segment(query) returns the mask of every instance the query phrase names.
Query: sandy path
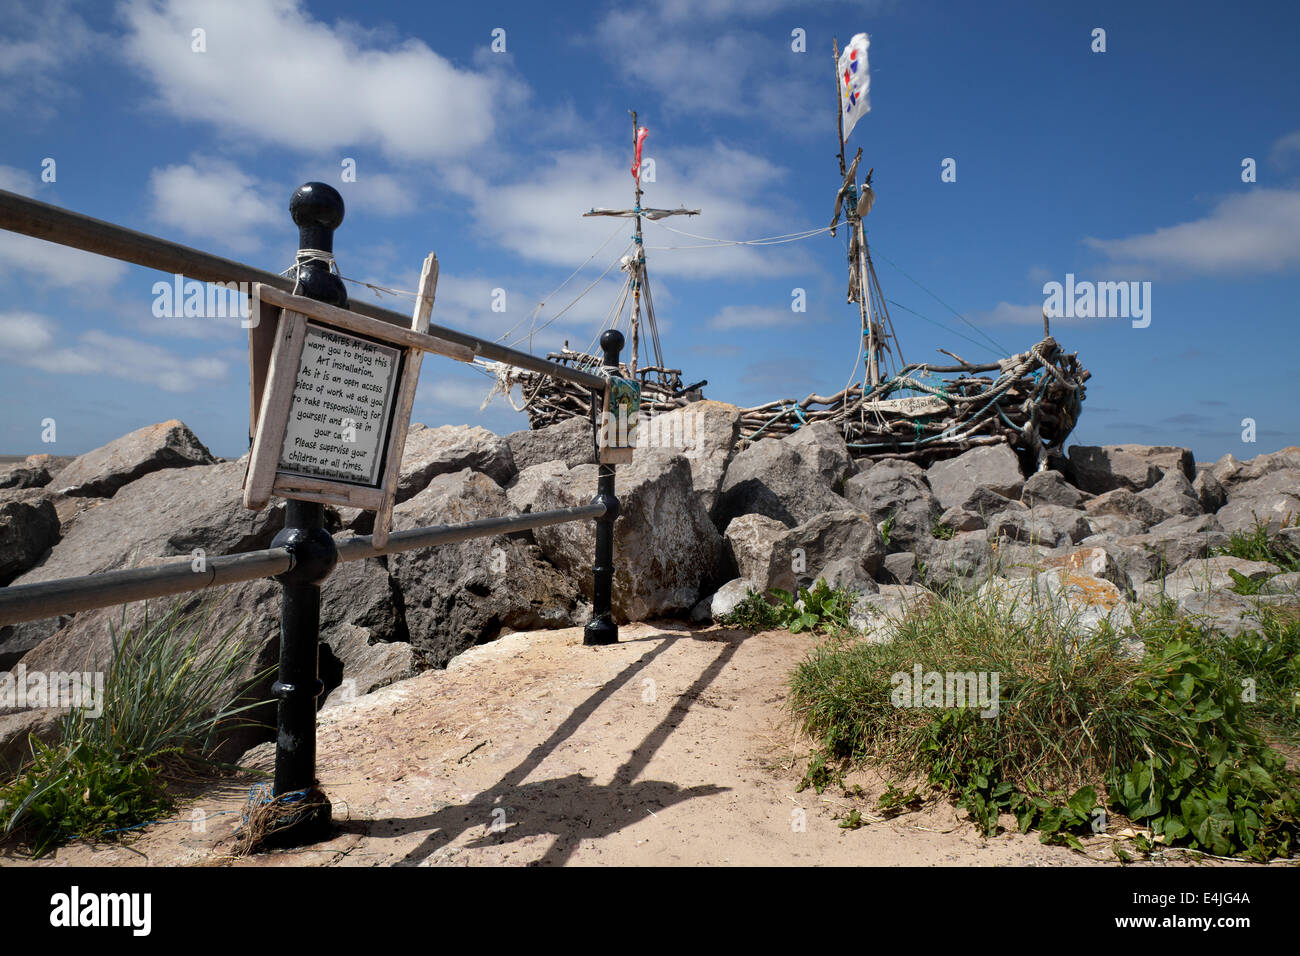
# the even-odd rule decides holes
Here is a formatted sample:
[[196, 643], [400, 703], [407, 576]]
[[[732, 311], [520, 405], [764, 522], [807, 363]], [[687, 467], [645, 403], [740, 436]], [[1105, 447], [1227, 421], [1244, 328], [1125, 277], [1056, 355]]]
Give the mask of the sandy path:
[[[795, 791], [809, 748], [795, 736], [783, 712], [787, 677], [814, 640], [801, 635], [636, 624], [623, 627], [620, 645], [583, 648], [580, 629], [516, 634], [471, 650], [444, 671], [432, 671], [320, 714], [318, 767], [340, 828], [334, 839], [308, 850], [281, 852], [239, 861], [238, 865], [411, 865], [718, 864], [1089, 865], [1087, 857], [1012, 832], [986, 841], [944, 805], [848, 831], [836, 823], [851, 804], [838, 792]], [[230, 850], [244, 790], [227, 786], [200, 793], [174, 821], [151, 827], [128, 846], [69, 846], [39, 865], [193, 864], [217, 861]], [[255, 751], [253, 765], [270, 768], [270, 745]], [[858, 776], [865, 789], [878, 793], [880, 781]]]

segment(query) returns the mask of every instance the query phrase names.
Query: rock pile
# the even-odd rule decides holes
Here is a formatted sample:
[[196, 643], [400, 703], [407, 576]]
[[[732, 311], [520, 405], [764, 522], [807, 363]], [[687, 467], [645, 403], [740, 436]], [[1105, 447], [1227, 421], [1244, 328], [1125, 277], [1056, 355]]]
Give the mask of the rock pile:
[[[1252, 530], [1257, 519], [1300, 545], [1300, 528], [1288, 527], [1300, 513], [1300, 448], [1198, 465], [1189, 449], [1129, 445], [1073, 447], [1047, 470], [1025, 476], [1014, 453], [1004, 446], [981, 447], [924, 469], [908, 461], [855, 462], [835, 426], [823, 423], [737, 449], [738, 408], [702, 401], [660, 417], [654, 435], [617, 474], [621, 513], [615, 532], [615, 615], [622, 621], [689, 615], [700, 621], [725, 614], [751, 590], [793, 589], [821, 578], [859, 593], [852, 621], [869, 635], [883, 640], [883, 621], [927, 602], [936, 588], [962, 588], [1014, 602], [1045, 602], [1094, 627], [1162, 594], [1230, 634], [1249, 626], [1259, 604], [1294, 601], [1297, 577], [1273, 565], [1209, 555], [1235, 532]], [[182, 422], [151, 425], [70, 461], [36, 456], [0, 471], [0, 585], [31, 583], [204, 554], [215, 556], [265, 548], [283, 523], [283, 505], [255, 513], [243, 510], [240, 491], [247, 460], [218, 461]], [[594, 526], [578, 522], [340, 566], [325, 586], [321, 622], [327, 702], [376, 689], [509, 631], [582, 624], [590, 614]], [[479, 427], [412, 425], [403, 458], [394, 527], [400, 529], [584, 504], [596, 494], [592, 436], [587, 422], [570, 421], [501, 437]], [[0, 668], [75, 669], [110, 654], [109, 621], [123, 618], [121, 608], [0, 628]], [[264, 580], [223, 589], [218, 613], [246, 623], [264, 666], [277, 659], [278, 587]], [[346, 509], [326, 509], [331, 531], [367, 533], [370, 515]], [[41, 721], [29, 714], [0, 714], [0, 742]], [[1233, 571], [1260, 582], [1260, 595], [1247, 598], [1232, 591]]]

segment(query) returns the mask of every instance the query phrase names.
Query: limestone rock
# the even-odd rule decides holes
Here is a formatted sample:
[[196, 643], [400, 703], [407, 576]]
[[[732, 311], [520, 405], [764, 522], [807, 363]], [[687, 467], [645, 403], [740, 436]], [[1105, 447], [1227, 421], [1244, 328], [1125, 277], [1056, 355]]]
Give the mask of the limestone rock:
[[[703, 595], [716, 588], [723, 562], [722, 539], [694, 491], [689, 460], [677, 454], [662, 462], [657, 457], [617, 468], [616, 489], [621, 511], [615, 525], [613, 601], [614, 614], [619, 621], [639, 620], [691, 610]], [[539, 528], [533, 533], [546, 558], [590, 597], [596, 530], [591, 520]], [[596, 486], [597, 465], [583, 465], [545, 483], [534, 504], [536, 511], [567, 507], [589, 502]]]
[[592, 426], [589, 419], [573, 417], [536, 430], [528, 429], [512, 433], [505, 438], [511, 452], [514, 465], [520, 472], [530, 467], [547, 462], [561, 461], [568, 467], [595, 462], [595, 455]]
[[874, 644], [887, 643], [892, 640], [898, 625], [907, 620], [926, 613], [936, 600], [935, 594], [920, 585], [897, 585], [881, 584], [877, 594], [861, 594], [855, 601], [849, 616], [849, 627], [861, 633], [866, 642]]
[[38, 490], [14, 489], [0, 491], [0, 585], [6, 585], [16, 577], [36, 564], [59, 539], [60, 525], [55, 508], [50, 497]]
[[400, 504], [412, 498], [427, 486], [432, 478], [444, 474], [455, 473], [467, 468], [486, 474], [500, 485], [505, 485], [514, 475], [516, 470], [511, 448], [506, 440], [479, 426], [448, 425], [432, 428], [417, 423], [410, 425], [403, 453], [396, 500]]
[[712, 594], [704, 598], [692, 609], [691, 620], [698, 622], [715, 621], [732, 612], [747, 596], [753, 588], [749, 581], [743, 578], [737, 578], [729, 581]]
[[1043, 505], [1030, 510], [1007, 510], [991, 517], [988, 522], [987, 535], [990, 541], [1002, 538], [1028, 543], [1040, 543], [1049, 547], [1078, 542], [1092, 533], [1085, 516], [1080, 512], [1054, 505]]
[[1001, 444], [973, 448], [953, 458], [933, 463], [926, 472], [926, 479], [943, 509], [962, 505], [976, 488], [983, 486], [1008, 498], [1019, 498], [1024, 484], [1017, 457], [1010, 447]]
[[[545, 563], [536, 547], [517, 537], [499, 535], [390, 555], [389, 572], [399, 588], [412, 647], [432, 666], [443, 666], [460, 651], [495, 638], [505, 629], [516, 630], [573, 626], [580, 618], [577, 575], [585, 569], [586, 587], [590, 587], [591, 557], [584, 568], [562, 573]], [[394, 530], [464, 522], [510, 513], [506, 492], [485, 474], [467, 469], [435, 476], [423, 491], [394, 509]], [[591, 526], [590, 520], [557, 527]]]
[[1127, 489], [1114, 489], [1100, 494], [1095, 498], [1085, 503], [1084, 508], [1089, 516], [1113, 515], [1138, 521], [1146, 527], [1150, 527], [1166, 519], [1168, 515], [1148, 500]]
[[890, 551], [913, 550], [932, 537], [932, 530], [943, 509], [927, 485], [924, 471], [911, 462], [892, 460], [878, 462], [868, 471], [854, 475], [845, 482], [845, 495], [852, 504], [870, 516], [877, 526], [892, 518], [888, 547]]
[[1063, 475], [1056, 471], [1045, 470], [1034, 473], [1027, 479], [1021, 492], [1020, 500], [1028, 506], [1047, 504], [1076, 509], [1080, 508], [1094, 497], [1068, 483]]
[[799, 428], [780, 440], [789, 445], [798, 449], [801, 457], [815, 469], [829, 487], [838, 493], [842, 490], [844, 480], [854, 473], [854, 465], [840, 427], [831, 422], [822, 421], [812, 423]]
[[638, 425], [637, 448], [634, 453], [634, 462], [654, 456], [661, 462], [674, 455], [683, 455], [689, 462], [695, 491], [710, 514], [715, 512], [720, 491], [733, 455], [741, 412], [737, 406], [715, 401], [702, 400], [652, 417]]
[[1070, 462], [1074, 469], [1076, 486], [1089, 493], [1100, 494], [1117, 489], [1124, 489], [1136, 492], [1153, 486], [1169, 471], [1180, 471], [1189, 481], [1195, 477], [1195, 463], [1191, 450], [1172, 446], [1147, 446], [1130, 444], [1103, 446], [1071, 446], [1069, 450]]
[[1145, 501], [1166, 517], [1194, 517], [1204, 513], [1198, 496], [1191, 483], [1179, 470], [1169, 470], [1154, 486], [1139, 493], [1138, 497]]
[[820, 513], [852, 507], [824, 479], [818, 468], [818, 456], [811, 452], [806, 459], [801, 445], [783, 440], [760, 440], [735, 455], [727, 468], [714, 515], [719, 527], [725, 528], [733, 518], [745, 514], [764, 514], [792, 527]]
[[111, 497], [122, 487], [148, 474], [161, 470], [213, 464], [217, 461], [188, 427], [177, 419], [139, 429], [78, 457], [52, 477], [49, 487], [66, 495], [89, 497]]

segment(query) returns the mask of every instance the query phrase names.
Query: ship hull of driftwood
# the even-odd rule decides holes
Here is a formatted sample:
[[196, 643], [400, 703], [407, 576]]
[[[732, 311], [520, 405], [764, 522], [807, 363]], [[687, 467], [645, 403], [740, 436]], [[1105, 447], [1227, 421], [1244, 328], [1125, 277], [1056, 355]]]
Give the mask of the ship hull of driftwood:
[[[961, 360], [945, 366], [922, 363], [906, 365], [898, 374], [865, 391], [861, 382], [830, 396], [812, 394], [803, 399], [781, 399], [741, 410], [739, 439], [744, 443], [785, 436], [807, 424], [824, 420], [838, 424], [855, 459], [904, 459], [925, 462], [946, 458], [977, 446], [1005, 443], [1030, 460], [1041, 461], [1052, 451], [1062, 449], [1079, 418], [1090, 373], [1080, 364], [1076, 353], [1066, 353], [1050, 335], [1026, 351], [994, 363], [974, 364]], [[531, 428], [541, 428], [569, 417], [592, 415], [592, 395], [576, 387], [523, 370], [515, 379], [522, 387]], [[678, 370], [638, 369], [642, 387], [642, 412], [653, 416], [700, 399], [698, 388], [682, 392]], [[597, 364], [596, 358], [569, 351], [548, 356], [551, 360]]]

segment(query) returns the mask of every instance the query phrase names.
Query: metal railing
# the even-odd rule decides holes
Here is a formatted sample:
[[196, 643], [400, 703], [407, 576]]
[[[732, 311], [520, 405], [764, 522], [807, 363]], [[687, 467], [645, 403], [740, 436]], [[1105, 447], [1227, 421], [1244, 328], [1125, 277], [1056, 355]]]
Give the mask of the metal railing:
[[[269, 549], [152, 566], [0, 588], [0, 626], [270, 577], [282, 585], [280, 663], [272, 693], [277, 699], [277, 741], [273, 799], [291, 804], [289, 815], [262, 845], [293, 846], [322, 840], [332, 829], [331, 808], [315, 777], [315, 701], [324, 690], [318, 675], [320, 587], [338, 563], [588, 519], [597, 521], [593, 582], [593, 617], [584, 630], [584, 645], [616, 643], [618, 631], [612, 615], [613, 527], [618, 514], [613, 465], [600, 464], [596, 497], [588, 505], [393, 532], [381, 548], [368, 535], [336, 539], [325, 531], [322, 504], [288, 499], [284, 526]], [[301, 235], [295, 280], [0, 190], [0, 228], [204, 282], [262, 282], [407, 328], [410, 318], [366, 303], [350, 304], [340, 278], [330, 270], [328, 260], [304, 251], [333, 252], [333, 232], [343, 219], [343, 198], [329, 185], [309, 182], [295, 192], [289, 207]], [[603, 393], [606, 379], [444, 327], [429, 325], [429, 334], [469, 348], [477, 355], [552, 376]], [[617, 370], [623, 335], [612, 329], [601, 336], [605, 368]]]

